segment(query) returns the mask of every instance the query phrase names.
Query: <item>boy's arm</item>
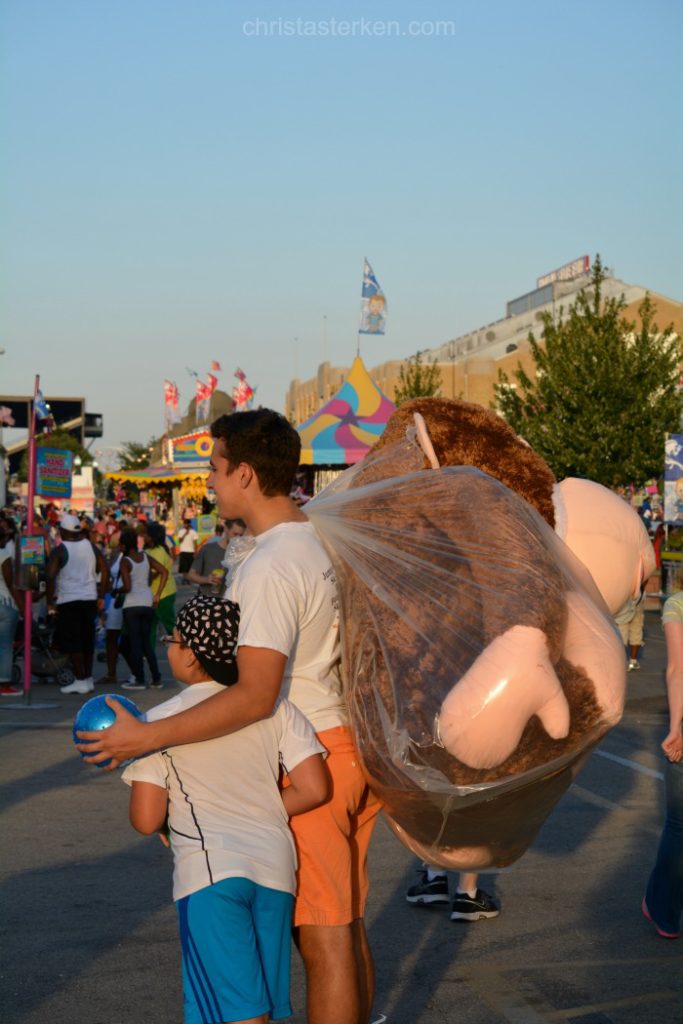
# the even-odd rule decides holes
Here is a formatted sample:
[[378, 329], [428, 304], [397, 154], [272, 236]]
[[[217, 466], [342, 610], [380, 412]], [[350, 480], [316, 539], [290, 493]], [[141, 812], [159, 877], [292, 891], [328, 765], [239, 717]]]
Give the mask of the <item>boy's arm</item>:
[[168, 804], [168, 793], [166, 789], [153, 783], [132, 781], [129, 809], [129, 817], [131, 825], [138, 831], [144, 834], [152, 834], [163, 829], [166, 819]]
[[288, 773], [289, 784], [282, 792], [282, 800], [286, 811], [289, 817], [314, 809], [324, 803], [329, 799], [331, 791], [331, 783], [328, 770], [324, 762], [322, 754], [314, 754], [301, 762]]
[[113, 758], [105, 770], [114, 770], [122, 761], [170, 746], [216, 738], [228, 734], [271, 715], [279, 694], [287, 658], [279, 652], [268, 648], [240, 646], [237, 653], [239, 681], [234, 685], [181, 713], [158, 721], [144, 723], [125, 710], [119, 701], [107, 697], [107, 703], [116, 713], [116, 722], [108, 729], [100, 731], [80, 731], [78, 749], [91, 755], [84, 759], [90, 764]]

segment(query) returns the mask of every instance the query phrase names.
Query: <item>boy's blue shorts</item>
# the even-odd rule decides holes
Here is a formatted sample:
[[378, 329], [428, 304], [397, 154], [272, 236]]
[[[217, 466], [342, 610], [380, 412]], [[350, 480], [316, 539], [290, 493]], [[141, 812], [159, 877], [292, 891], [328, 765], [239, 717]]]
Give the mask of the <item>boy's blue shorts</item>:
[[221, 1024], [225, 1022], [240, 1021], [266, 1013], [274, 1019], [291, 1016], [290, 993], [290, 963], [293, 896], [288, 893], [263, 887], [245, 878], [229, 877], [177, 901], [182, 953], [185, 1024]]

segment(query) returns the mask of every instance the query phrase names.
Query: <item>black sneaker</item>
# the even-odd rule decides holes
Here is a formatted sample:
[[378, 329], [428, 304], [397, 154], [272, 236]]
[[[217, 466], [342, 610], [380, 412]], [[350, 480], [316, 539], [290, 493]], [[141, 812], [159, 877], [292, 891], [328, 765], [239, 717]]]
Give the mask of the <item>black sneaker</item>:
[[408, 902], [421, 905], [428, 904], [445, 903], [449, 902], [448, 880], [446, 875], [440, 875], [429, 882], [427, 870], [421, 870], [420, 875], [420, 881], [408, 889], [405, 897]]
[[147, 689], [146, 685], [135, 680], [130, 680], [121, 684], [121, 688], [125, 690], [134, 691], [143, 691]]
[[466, 893], [457, 893], [453, 899], [450, 920], [475, 921], [482, 919], [488, 919], [498, 917], [500, 909], [491, 896], [481, 889], [477, 889], [474, 899]]

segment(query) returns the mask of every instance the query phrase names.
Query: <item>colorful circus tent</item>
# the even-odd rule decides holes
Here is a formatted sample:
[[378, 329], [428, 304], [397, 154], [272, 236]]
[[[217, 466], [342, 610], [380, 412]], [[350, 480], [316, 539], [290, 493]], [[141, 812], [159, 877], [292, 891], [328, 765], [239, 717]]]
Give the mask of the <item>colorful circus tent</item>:
[[346, 380], [337, 393], [319, 410], [298, 428], [302, 443], [301, 465], [338, 466], [353, 464], [361, 460], [382, 434], [389, 418], [395, 410], [395, 406], [370, 377], [361, 358], [357, 355]]

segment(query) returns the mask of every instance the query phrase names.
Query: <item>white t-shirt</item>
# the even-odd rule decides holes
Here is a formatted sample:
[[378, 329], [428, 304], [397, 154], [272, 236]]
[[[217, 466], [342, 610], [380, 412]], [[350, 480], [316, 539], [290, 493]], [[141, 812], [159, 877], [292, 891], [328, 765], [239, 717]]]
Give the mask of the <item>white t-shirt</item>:
[[195, 545], [198, 538], [198, 533], [191, 527], [184, 532], [183, 531], [179, 532], [179, 551], [182, 553], [193, 553], [195, 549]]
[[[175, 901], [226, 877], [242, 877], [269, 888], [295, 893], [296, 854], [286, 812], [278, 788], [279, 763], [289, 772], [311, 755], [324, 752], [311, 726], [289, 701], [280, 701], [272, 716], [230, 734], [213, 740], [171, 747], [133, 762], [122, 774], [123, 782], [149, 782], [169, 790], [169, 821], [174, 859], [173, 897]], [[147, 712], [146, 719], [152, 721], [175, 715], [225, 689], [219, 683], [207, 682], [190, 685], [179, 694]]]
[[240, 605], [239, 646], [261, 647], [278, 651], [288, 657], [280, 694], [294, 703], [318, 731], [349, 724], [340, 675], [339, 606], [335, 574], [329, 558], [312, 524], [308, 522], [289, 522], [277, 525], [256, 537], [253, 549], [236, 568], [225, 595]]

